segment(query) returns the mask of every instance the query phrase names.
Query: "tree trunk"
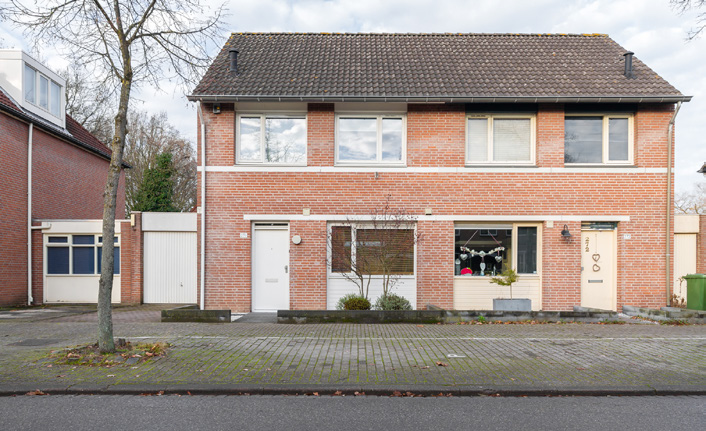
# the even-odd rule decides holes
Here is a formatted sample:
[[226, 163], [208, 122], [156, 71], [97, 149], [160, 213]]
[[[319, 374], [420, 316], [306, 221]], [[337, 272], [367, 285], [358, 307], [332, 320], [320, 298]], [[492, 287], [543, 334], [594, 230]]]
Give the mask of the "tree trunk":
[[125, 66], [126, 73], [122, 81], [118, 112], [115, 118], [115, 132], [112, 143], [112, 152], [108, 176], [104, 193], [102, 262], [102, 268], [99, 285], [98, 306], [98, 322], [99, 332], [98, 343], [100, 352], [115, 352], [113, 333], [111, 298], [112, 294], [114, 270], [114, 243], [116, 204], [119, 182], [121, 173], [123, 153], [127, 129], [127, 116], [131, 86], [132, 74], [128, 57]]

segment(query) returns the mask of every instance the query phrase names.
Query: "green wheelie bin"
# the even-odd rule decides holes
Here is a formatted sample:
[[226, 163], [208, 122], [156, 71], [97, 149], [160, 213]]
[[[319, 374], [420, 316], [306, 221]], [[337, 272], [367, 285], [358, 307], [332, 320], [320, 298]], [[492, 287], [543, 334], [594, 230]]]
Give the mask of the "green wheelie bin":
[[684, 276], [684, 278], [687, 282], [687, 309], [696, 310], [706, 310], [706, 274], [689, 274]]

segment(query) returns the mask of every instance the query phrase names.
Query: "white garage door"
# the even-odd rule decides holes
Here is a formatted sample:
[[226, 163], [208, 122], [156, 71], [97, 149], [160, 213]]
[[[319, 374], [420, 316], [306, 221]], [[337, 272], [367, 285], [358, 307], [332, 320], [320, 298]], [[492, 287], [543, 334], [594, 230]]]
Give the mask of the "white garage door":
[[144, 303], [196, 304], [197, 300], [197, 232], [144, 232]]

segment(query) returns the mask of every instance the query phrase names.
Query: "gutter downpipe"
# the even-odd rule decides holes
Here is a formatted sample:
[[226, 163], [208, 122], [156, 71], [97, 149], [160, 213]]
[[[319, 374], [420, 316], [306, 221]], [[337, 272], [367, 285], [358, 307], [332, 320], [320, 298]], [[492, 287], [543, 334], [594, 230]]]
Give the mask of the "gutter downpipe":
[[666, 223], [666, 302], [666, 306], [670, 306], [671, 294], [671, 241], [672, 235], [670, 234], [671, 226], [671, 213], [673, 209], [672, 198], [672, 176], [673, 172], [672, 163], [673, 156], [672, 149], [674, 125], [676, 117], [679, 112], [682, 102], [677, 102], [675, 111], [668, 125], [668, 158], [667, 181]]
[[206, 140], [205, 131], [206, 133], [205, 123], [202, 114], [201, 104], [200, 100], [197, 104], [197, 110], [200, 124], [201, 144], [201, 219], [200, 242], [200, 300], [200, 309], [205, 311], [205, 230], [206, 226], [205, 222], [206, 212], [206, 152], [205, 148]]
[[28, 305], [32, 305], [34, 301], [32, 294], [32, 285], [33, 281], [32, 276], [32, 167], [33, 137], [33, 123], [29, 123], [28, 136], [28, 147], [27, 170], [27, 197], [28, 201], [27, 208], [27, 281], [28, 279], [27, 291]]

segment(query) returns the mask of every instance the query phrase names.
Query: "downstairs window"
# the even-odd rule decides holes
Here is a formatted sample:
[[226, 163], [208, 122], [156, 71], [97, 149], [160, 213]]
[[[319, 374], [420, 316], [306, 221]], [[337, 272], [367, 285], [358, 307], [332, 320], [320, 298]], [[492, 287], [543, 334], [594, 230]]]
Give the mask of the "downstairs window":
[[538, 225], [509, 224], [457, 224], [455, 230], [454, 253], [454, 274], [458, 276], [494, 276], [509, 268], [515, 269], [518, 274], [537, 274]]

